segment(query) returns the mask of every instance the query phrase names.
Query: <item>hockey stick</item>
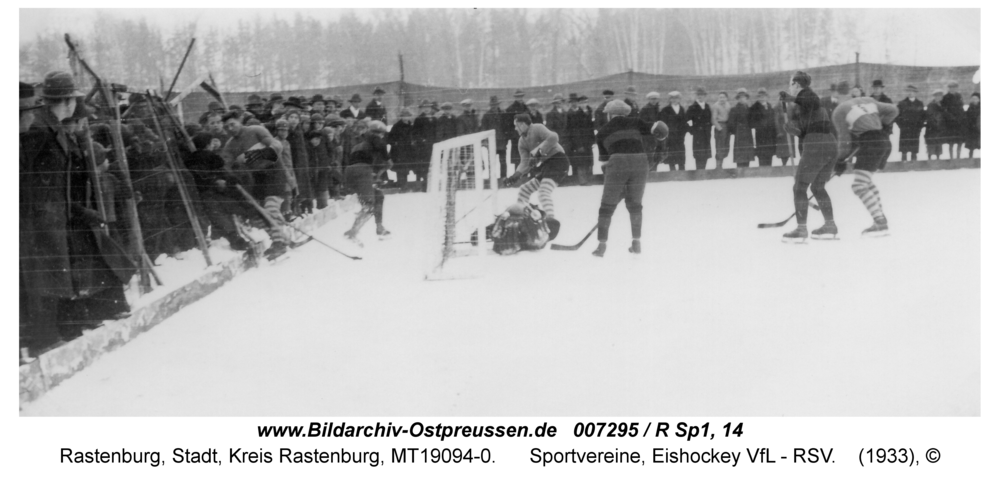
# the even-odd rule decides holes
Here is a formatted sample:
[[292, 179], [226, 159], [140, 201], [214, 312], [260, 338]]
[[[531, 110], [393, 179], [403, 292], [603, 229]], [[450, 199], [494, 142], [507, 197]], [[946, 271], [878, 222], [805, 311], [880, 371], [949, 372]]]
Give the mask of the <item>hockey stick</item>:
[[582, 246], [597, 229], [599, 225], [595, 225], [586, 235], [581, 241], [574, 245], [568, 245], [552, 244], [550, 247], [551, 250], [569, 251], [573, 251], [577, 250], [582, 247]]
[[[796, 214], [794, 211], [791, 216], [784, 220], [780, 222], [774, 223], [760, 223], [757, 227], [762, 229], [765, 228], [774, 228], [783, 226], [793, 218], [794, 218]], [[842, 161], [837, 162], [846, 162], [851, 160], [858, 153], [860, 148], [856, 148]], [[818, 206], [814, 206], [811, 201], [813, 197], [811, 196], [807, 199], [811, 207], [818, 209]]]
[[[275, 221], [265, 209], [259, 205], [252, 195], [243, 188], [241, 184], [236, 184], [235, 187], [244, 197], [264, 218], [272, 227], [280, 228], [279, 224]], [[291, 228], [301, 233], [312, 240], [344, 256], [353, 260], [359, 260], [362, 258], [347, 254], [321, 241], [310, 234], [303, 231], [290, 223], [285, 223]]]

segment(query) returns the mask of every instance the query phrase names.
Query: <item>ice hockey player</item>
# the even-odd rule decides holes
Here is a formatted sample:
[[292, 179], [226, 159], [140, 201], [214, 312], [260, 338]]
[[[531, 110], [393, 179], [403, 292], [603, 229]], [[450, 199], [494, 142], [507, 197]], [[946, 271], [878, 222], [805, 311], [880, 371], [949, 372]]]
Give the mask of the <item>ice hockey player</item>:
[[823, 107], [817, 94], [810, 88], [811, 78], [806, 72], [798, 71], [792, 77], [790, 83], [790, 94], [794, 95], [796, 107], [790, 120], [784, 125], [786, 133], [799, 136], [802, 146], [801, 159], [796, 171], [793, 195], [797, 228], [791, 232], [784, 234], [783, 241], [790, 243], [803, 243], [810, 237], [806, 228], [809, 205], [807, 190], [811, 188], [825, 220], [825, 224], [820, 228], [813, 231], [813, 237], [821, 239], [835, 238], [837, 231], [834, 221], [832, 201], [824, 186], [831, 177], [837, 158], [837, 142], [831, 133], [832, 127], [826, 111]]
[[543, 248], [550, 239], [549, 229], [545, 226], [545, 212], [533, 204], [523, 203], [519, 201], [509, 207], [505, 212], [498, 216], [494, 224], [487, 228], [487, 234], [493, 239], [493, 250], [500, 255], [510, 255], [522, 250], [537, 250]]
[[540, 204], [546, 215], [545, 222], [549, 230], [549, 239], [553, 239], [559, 234], [560, 222], [556, 219], [552, 194], [558, 183], [566, 177], [569, 167], [569, 161], [559, 142], [558, 134], [551, 131], [542, 124], [532, 124], [532, 118], [527, 114], [517, 114], [514, 119], [514, 126], [520, 137], [518, 144], [520, 162], [515, 173], [503, 181], [506, 186], [516, 184], [524, 175], [532, 177], [519, 188], [518, 202], [528, 204], [533, 193], [538, 191]]
[[382, 221], [384, 197], [383, 192], [375, 187], [376, 168], [391, 168], [392, 162], [389, 158], [385, 137], [387, 128], [381, 121], [369, 121], [368, 130], [352, 148], [344, 175], [346, 193], [356, 193], [362, 207], [358, 214], [352, 227], [345, 233], [345, 237], [359, 246], [363, 246], [362, 242], [357, 238], [357, 234], [370, 218], [375, 217], [376, 232], [381, 240], [390, 237], [390, 232], [384, 228]]
[[658, 121], [654, 124], [635, 117], [629, 117], [632, 108], [623, 101], [613, 100], [604, 108], [610, 120], [599, 129], [596, 138], [605, 179], [601, 203], [598, 214], [598, 247], [592, 254], [598, 257], [604, 256], [612, 216], [619, 202], [624, 198], [630, 217], [632, 233], [632, 244], [629, 249], [630, 253], [637, 254], [641, 253], [642, 199], [649, 169], [648, 161], [643, 144], [643, 136], [653, 135], [658, 141], [663, 141], [667, 138], [668, 128], [664, 122]]
[[[882, 209], [879, 192], [872, 179], [874, 174], [883, 167], [893, 149], [887, 133], [888, 129], [898, 115], [898, 108], [891, 103], [882, 102], [872, 97], [861, 97], [848, 99], [842, 94], [840, 101], [832, 116], [832, 122], [837, 131], [838, 161], [835, 169], [837, 176], [846, 169], [846, 161], [852, 148], [857, 148], [857, 160], [854, 167], [854, 181], [851, 188], [868, 210], [875, 224], [861, 232], [863, 237], [878, 237], [888, 235], [887, 221]], [[847, 90], [847, 82], [842, 82], [838, 87], [838, 92]]]

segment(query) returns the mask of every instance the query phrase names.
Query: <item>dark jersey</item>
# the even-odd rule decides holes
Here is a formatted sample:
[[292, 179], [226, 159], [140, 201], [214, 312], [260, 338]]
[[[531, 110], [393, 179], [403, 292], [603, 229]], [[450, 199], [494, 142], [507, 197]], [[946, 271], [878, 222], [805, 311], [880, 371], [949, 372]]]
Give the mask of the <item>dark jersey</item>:
[[635, 117], [626, 117], [618, 116], [613, 118], [598, 131], [596, 138], [601, 160], [606, 161], [614, 154], [641, 154], [645, 153], [642, 141], [642, 136], [651, 135], [653, 124]]

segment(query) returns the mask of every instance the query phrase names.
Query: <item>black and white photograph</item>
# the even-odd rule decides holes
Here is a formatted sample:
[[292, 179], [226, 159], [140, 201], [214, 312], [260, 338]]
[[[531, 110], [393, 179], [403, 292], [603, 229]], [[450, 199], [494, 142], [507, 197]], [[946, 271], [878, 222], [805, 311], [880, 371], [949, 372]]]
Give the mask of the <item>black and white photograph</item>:
[[274, 3], [257, 8], [19, 8], [19, 422], [36, 417], [400, 417], [632, 416], [859, 417], [981, 417], [983, 371], [981, 313], [981, 197], [981, 11], [977, 8], [837, 8], [821, 3], [784, 8], [614, 8], [615, 4], [554, 8], [286, 8]]

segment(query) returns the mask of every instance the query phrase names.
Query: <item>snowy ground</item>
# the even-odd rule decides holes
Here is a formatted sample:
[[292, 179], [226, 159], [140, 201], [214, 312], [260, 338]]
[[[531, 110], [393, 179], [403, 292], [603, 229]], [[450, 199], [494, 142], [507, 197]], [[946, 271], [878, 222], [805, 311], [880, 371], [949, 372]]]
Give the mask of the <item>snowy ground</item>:
[[[843, 240], [790, 246], [779, 241], [783, 229], [757, 230], [756, 223], [782, 220], [791, 213], [791, 178], [727, 180], [649, 184], [645, 196], [644, 255], [630, 256], [627, 212], [619, 205], [605, 259], [591, 257], [594, 239], [578, 252], [546, 251], [488, 258], [485, 278], [432, 283], [421, 280], [424, 261], [413, 245], [423, 233], [424, 194], [387, 196], [385, 222], [395, 235], [392, 241], [376, 242], [372, 223], [365, 231], [364, 261], [349, 261], [312, 242], [283, 264], [251, 271], [89, 367], [24, 409], [26, 415], [682, 415], [811, 416], [980, 415], [980, 170], [884, 174], [876, 176], [893, 235], [864, 241], [857, 236], [872, 220], [850, 189], [850, 175], [829, 183]], [[601, 187], [574, 187], [556, 191], [557, 210], [564, 227], [558, 243], [573, 243], [595, 224]], [[334, 243], [348, 224], [341, 219], [319, 230], [317, 237]], [[504, 190], [502, 203], [513, 201], [514, 190]], [[818, 212], [812, 210], [811, 227], [822, 223]]]

